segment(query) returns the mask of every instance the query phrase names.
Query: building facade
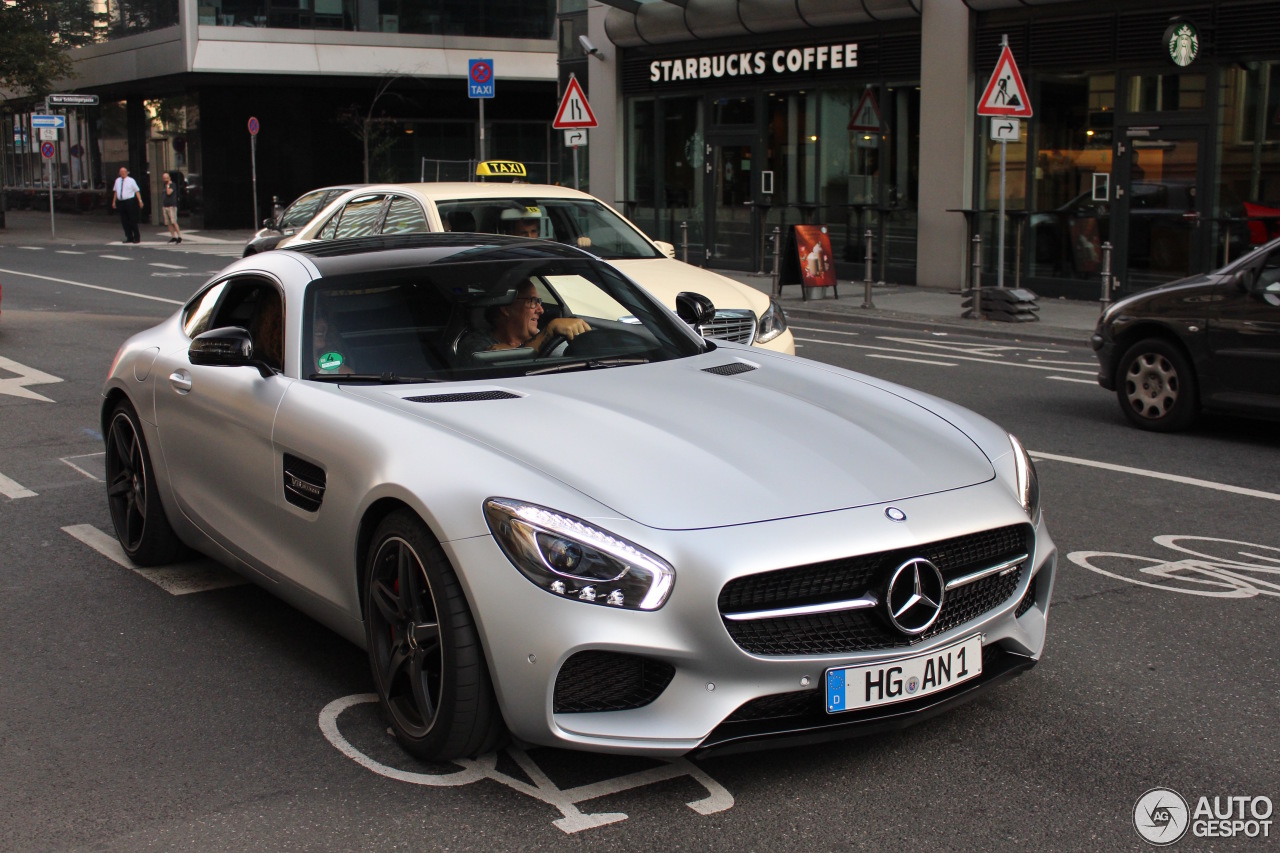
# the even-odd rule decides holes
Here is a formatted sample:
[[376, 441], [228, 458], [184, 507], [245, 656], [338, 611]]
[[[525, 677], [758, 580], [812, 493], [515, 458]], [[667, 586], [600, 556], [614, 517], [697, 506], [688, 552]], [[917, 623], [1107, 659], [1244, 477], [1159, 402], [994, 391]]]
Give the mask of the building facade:
[[[1025, 284], [1043, 295], [1098, 299], [1106, 243], [1121, 294], [1211, 268], [1279, 232], [1280, 218], [1280, 4], [1267, 0], [1211, 0], [1154, 3], [1146, 0], [654, 0], [605, 0], [587, 7], [587, 35], [600, 50], [586, 59], [591, 103], [603, 125], [591, 135], [592, 191], [624, 208], [652, 235], [679, 245], [688, 240], [690, 261], [743, 270], [768, 269], [772, 230], [807, 221], [828, 226], [840, 276], [861, 279], [870, 229], [875, 278], [955, 288], [966, 279], [972, 234], [981, 233], [983, 273], [994, 282], [997, 266], [1001, 149], [1005, 160], [1005, 284]], [[1034, 114], [1002, 132], [1013, 141], [994, 142], [995, 122], [974, 114], [1007, 40]]]
[[[469, 58], [492, 59], [496, 96], [485, 104], [485, 136], [489, 154], [527, 161], [534, 176], [558, 180], [559, 147], [553, 147], [550, 121], [555, 109], [557, 66], [554, 0], [83, 0], [62, 4], [67, 16], [58, 22], [58, 39], [69, 46], [77, 74], [58, 91], [98, 95], [98, 107], [53, 107], [67, 116], [67, 130], [58, 132], [53, 159], [41, 157], [39, 132], [29, 122], [39, 103], [8, 101], [5, 112], [3, 177], [8, 205], [43, 204], [51, 177], [58, 206], [85, 212], [109, 206], [109, 189], [120, 166], [128, 166], [147, 194], [157, 197], [162, 172], [177, 172], [185, 179], [184, 207], [195, 223], [211, 227], [249, 227], [269, 213], [273, 195], [286, 202], [316, 186], [364, 181], [376, 181], [465, 176], [479, 149], [479, 111], [466, 86]], [[251, 140], [250, 119], [256, 119], [257, 137]]]

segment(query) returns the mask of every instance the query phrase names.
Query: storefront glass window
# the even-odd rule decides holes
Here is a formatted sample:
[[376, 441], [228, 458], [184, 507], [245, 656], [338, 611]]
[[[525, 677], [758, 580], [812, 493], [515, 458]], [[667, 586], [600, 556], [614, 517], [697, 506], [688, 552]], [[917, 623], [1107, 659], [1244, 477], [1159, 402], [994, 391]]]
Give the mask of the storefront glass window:
[[655, 101], [651, 99], [632, 99], [629, 104], [628, 127], [626, 137], [628, 144], [627, 188], [624, 214], [649, 235], [658, 234], [656, 184], [656, 174]]
[[893, 279], [901, 281], [915, 281], [919, 158], [919, 119], [920, 93], [917, 85], [890, 85], [886, 91], [885, 104], [887, 120], [883, 151], [885, 166], [880, 184], [882, 208], [878, 212], [883, 218], [882, 254], [886, 254], [888, 265], [896, 270]]
[[733, 97], [717, 98], [713, 105], [713, 124], [718, 125], [753, 125], [755, 120], [755, 96], [746, 96], [744, 97]]
[[[553, 36], [555, 17], [555, 0], [438, 0], [429, 3], [418, 0], [199, 0], [197, 7], [198, 23], [205, 25], [411, 33], [545, 39]], [[177, 0], [127, 0], [133, 3], [172, 4], [176, 13]]]
[[[1222, 72], [1219, 99], [1219, 139], [1215, 236], [1215, 265], [1248, 249], [1280, 235], [1280, 71], [1280, 62], [1259, 62], [1248, 67], [1232, 66]], [[1224, 240], [1223, 228], [1230, 228], [1230, 240]], [[1223, 222], [1223, 217], [1244, 221]]]
[[1136, 75], [1130, 78], [1127, 90], [1126, 107], [1129, 112], [1139, 112], [1194, 111], [1203, 109], [1206, 102], [1206, 77], [1202, 74], [1155, 74], [1151, 75]]
[[765, 168], [774, 172], [773, 206], [779, 212], [774, 214], [771, 221], [780, 221], [784, 226], [812, 221], [817, 205], [818, 133], [817, 92], [771, 92], [767, 102], [768, 125], [766, 131], [767, 160]]
[[[1032, 276], [1095, 280], [1101, 268], [1101, 243], [1110, 239], [1110, 204], [1113, 163], [1112, 143], [1115, 112], [1115, 76], [1105, 74], [1041, 77], [1037, 102], [1036, 148], [1028, 215], [1010, 218], [1009, 227], [1022, 230], [1021, 249]], [[1009, 144], [1008, 209], [1024, 207], [1023, 191], [1025, 143]], [[998, 143], [987, 142], [985, 209], [998, 206]], [[1006, 235], [1008, 273], [1018, 246], [1016, 230]], [[984, 248], [994, 244], [994, 216], [984, 217]], [[984, 133], [989, 131], [990, 119], [982, 119]], [[1023, 121], [1023, 139], [1028, 127]], [[1093, 187], [1099, 186], [1097, 201]]]
[[704, 183], [702, 179], [705, 154], [701, 98], [685, 97], [660, 100], [663, 213], [658, 229], [658, 238], [680, 245], [682, 238], [680, 224], [687, 221], [691, 259], [704, 256]]

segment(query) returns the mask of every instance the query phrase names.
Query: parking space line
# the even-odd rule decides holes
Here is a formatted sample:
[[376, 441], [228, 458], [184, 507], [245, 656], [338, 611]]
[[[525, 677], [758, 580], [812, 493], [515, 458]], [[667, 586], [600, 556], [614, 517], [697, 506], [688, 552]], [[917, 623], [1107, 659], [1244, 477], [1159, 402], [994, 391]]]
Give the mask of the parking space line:
[[135, 566], [129, 559], [115, 538], [104, 533], [92, 525], [84, 524], [62, 527], [63, 531], [119, 565], [134, 572], [172, 595], [183, 595], [248, 584], [246, 580], [206, 559], [166, 567], [146, 568]]
[[84, 255], [85, 252], [70, 250], [56, 250], [56, 253], [60, 254], [75, 255]]
[[0, 473], [0, 494], [12, 500], [37, 496], [37, 493], [25, 488], [15, 481]]
[[44, 247], [34, 246], [19, 246], [15, 248], [23, 250], [38, 251], [42, 251]]
[[950, 362], [934, 361], [922, 359], [875, 353], [868, 353], [866, 357], [901, 361], [940, 366], [954, 367], [957, 364]]
[[187, 267], [172, 264], [156, 262], [152, 262], [148, 265], [164, 268], [178, 270], [183, 270]]
[[[183, 305], [182, 301], [96, 285], [7, 269], [0, 269], [0, 273], [24, 276], [52, 282], [134, 297], [176, 305]], [[131, 259], [115, 256], [101, 255], [98, 257], [122, 260], [129, 260]]]
[[1089, 379], [1073, 377], [1069, 377], [1053, 375], [1045, 378], [1052, 380], [1064, 381], [1095, 385], [1097, 384], [1096, 379]]
[[109, 255], [98, 255], [102, 259], [109, 259], [113, 260], [128, 261], [133, 259], [123, 256]]
[[1037, 451], [1029, 451], [1033, 459], [1055, 461], [1146, 477], [1251, 497], [1280, 501], [1280, 494], [1245, 488], [1193, 478], [1091, 460], [1045, 453]]
[[70, 461], [72, 459], [80, 459], [105, 456], [105, 451], [89, 454], [84, 454], [65, 457], [61, 457], [59, 460], [87, 478], [99, 482], [104, 482], [103, 478], [99, 477]]
[[788, 326], [794, 331], [801, 331], [814, 332], [850, 336], [860, 336], [860, 333], [857, 332], [817, 327], [808, 327], [791, 324]]

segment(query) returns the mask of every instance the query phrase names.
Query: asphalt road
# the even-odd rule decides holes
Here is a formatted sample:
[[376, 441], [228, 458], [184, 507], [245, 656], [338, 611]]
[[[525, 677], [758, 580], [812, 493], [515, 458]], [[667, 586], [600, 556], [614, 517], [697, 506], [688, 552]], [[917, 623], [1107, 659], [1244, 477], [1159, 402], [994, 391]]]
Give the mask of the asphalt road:
[[[164, 576], [138, 574], [112, 559], [102, 472], [98, 390], [120, 341], [168, 315], [240, 247], [0, 247], [0, 610], [0, 848], [13, 851], [590, 849], [595, 850], [1149, 850], [1132, 826], [1135, 803], [1149, 788], [1171, 787], [1195, 809], [1199, 797], [1280, 797], [1280, 455], [1274, 425], [1212, 417], [1185, 435], [1155, 436], [1127, 427], [1112, 397], [1093, 383], [1094, 362], [1088, 348], [813, 322], [795, 328], [802, 356], [881, 376], [967, 405], [1012, 430], [1037, 457], [1045, 511], [1061, 555], [1045, 655], [1037, 668], [943, 717], [886, 737], [674, 763], [515, 747], [475, 762], [430, 766], [405, 758], [364, 696], [372, 690], [364, 653], [267, 594], [203, 562]], [[1271, 849], [1275, 839], [1188, 837], [1172, 849]], [[1167, 576], [1139, 570], [1189, 560]]]

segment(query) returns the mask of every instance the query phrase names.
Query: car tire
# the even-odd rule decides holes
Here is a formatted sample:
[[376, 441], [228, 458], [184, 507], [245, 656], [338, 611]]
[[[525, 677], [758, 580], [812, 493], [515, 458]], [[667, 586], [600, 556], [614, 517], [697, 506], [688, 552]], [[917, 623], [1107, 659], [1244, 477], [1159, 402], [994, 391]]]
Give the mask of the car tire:
[[136, 413], [128, 401], [121, 400], [113, 410], [105, 438], [106, 451], [105, 458], [108, 504], [117, 538], [128, 557], [138, 566], [155, 566], [173, 562], [186, 550], [170, 525], [161, 502], [145, 439]]
[[1143, 429], [1164, 432], [1186, 429], [1198, 415], [1198, 405], [1196, 379], [1189, 361], [1176, 345], [1158, 338], [1148, 338], [1139, 341], [1128, 348], [1118, 363], [1116, 377], [1116, 395], [1122, 410], [1131, 423]]
[[455, 573], [438, 542], [418, 517], [406, 509], [390, 514], [376, 529], [364, 566], [362, 592], [368, 653], [379, 700], [403, 749], [421, 760], [440, 761], [479, 755], [497, 748], [505, 731], [474, 620]]

